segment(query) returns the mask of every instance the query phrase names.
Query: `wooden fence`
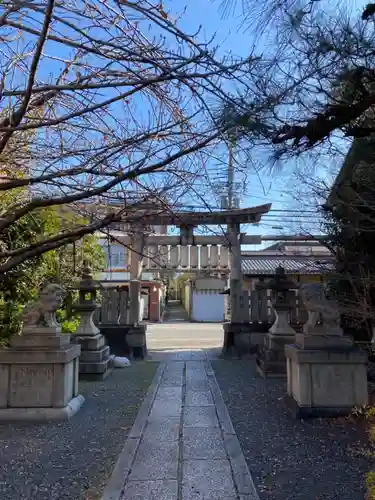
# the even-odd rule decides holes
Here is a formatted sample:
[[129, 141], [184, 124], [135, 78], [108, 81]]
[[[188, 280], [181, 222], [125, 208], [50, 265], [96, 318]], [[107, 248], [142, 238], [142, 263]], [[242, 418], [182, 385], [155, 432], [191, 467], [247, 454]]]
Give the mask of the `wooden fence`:
[[117, 287], [101, 288], [101, 305], [96, 312], [94, 316], [94, 320], [97, 325], [125, 325], [129, 323], [129, 299], [128, 290], [125, 288]]
[[[250, 323], [265, 323], [271, 325], [275, 320], [275, 315], [272, 309], [270, 300], [271, 290], [255, 290], [249, 293], [249, 311]], [[295, 295], [289, 313], [289, 323], [292, 325], [302, 325], [308, 320], [308, 314], [299, 296], [299, 290], [294, 290]]]

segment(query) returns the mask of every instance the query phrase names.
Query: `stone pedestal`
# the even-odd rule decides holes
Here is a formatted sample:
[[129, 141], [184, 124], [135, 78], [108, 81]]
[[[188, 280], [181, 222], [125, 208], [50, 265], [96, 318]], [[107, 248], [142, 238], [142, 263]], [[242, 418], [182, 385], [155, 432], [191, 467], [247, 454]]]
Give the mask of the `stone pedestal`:
[[[274, 301], [273, 308], [276, 318], [274, 323], [269, 330], [269, 332], [265, 335], [263, 344], [259, 348], [256, 361], [258, 371], [263, 377], [286, 378], [287, 374], [285, 351], [285, 346], [294, 343], [296, 334], [295, 330], [290, 325], [288, 319], [289, 309], [288, 305], [280, 301]], [[287, 302], [288, 296], [288, 291], [285, 294]]]
[[25, 315], [23, 334], [12, 337], [10, 347], [0, 351], [0, 421], [47, 421], [68, 419], [78, 411], [84, 401], [83, 397], [78, 394], [78, 358], [80, 354], [80, 346], [70, 344], [70, 335], [61, 334], [55, 319], [55, 312], [60, 305], [60, 299], [57, 295], [59, 285], [49, 284], [42, 291], [40, 302], [26, 308]]
[[260, 335], [263, 339], [264, 334], [258, 332], [254, 326], [248, 323], [235, 323], [227, 322], [223, 324], [224, 336], [224, 340], [222, 352], [223, 356], [235, 356], [240, 358], [246, 356], [255, 354], [257, 351]]
[[349, 346], [346, 341], [342, 346], [338, 345], [334, 348], [332, 340], [330, 348], [308, 348], [295, 345], [289, 345], [285, 347], [287, 362], [287, 391], [286, 402], [296, 418], [319, 417], [332, 417], [340, 415], [348, 415], [354, 407], [360, 407], [368, 404], [367, 371], [367, 353]]
[[102, 380], [108, 377], [113, 370], [114, 364], [114, 356], [110, 354], [110, 348], [106, 343], [105, 338], [100, 332], [93, 322], [93, 316], [97, 306], [95, 302], [97, 289], [100, 287], [94, 280], [89, 267], [84, 267], [82, 275], [82, 279], [79, 284], [79, 301], [73, 308], [80, 314], [81, 320], [76, 332], [73, 337], [73, 343], [81, 345], [81, 353], [79, 361], [79, 378], [85, 380]]
[[289, 344], [293, 344], [295, 340], [295, 334], [290, 333], [286, 334], [277, 334], [269, 332], [271, 333], [266, 334], [264, 338], [264, 345], [259, 347], [259, 351], [256, 360], [257, 370], [264, 378], [286, 378], [287, 374], [285, 351], [285, 346]]
[[103, 380], [109, 376], [112, 372], [114, 367], [114, 358], [115, 356], [110, 353], [110, 347], [106, 343], [105, 337], [99, 332], [94, 335], [81, 335], [75, 334], [73, 337], [73, 342], [80, 345], [81, 349], [81, 354], [79, 360], [79, 378], [82, 380]]
[[313, 417], [331, 417], [349, 414], [354, 407], [368, 405], [367, 359], [367, 353], [352, 346], [352, 340], [343, 336], [340, 324], [340, 316], [337, 302], [326, 297], [324, 288], [317, 284], [310, 284], [301, 286], [300, 294], [308, 312], [309, 318], [303, 329], [303, 333], [297, 334], [295, 344], [286, 346], [285, 350], [287, 361], [287, 392], [286, 401], [296, 417], [300, 418]]

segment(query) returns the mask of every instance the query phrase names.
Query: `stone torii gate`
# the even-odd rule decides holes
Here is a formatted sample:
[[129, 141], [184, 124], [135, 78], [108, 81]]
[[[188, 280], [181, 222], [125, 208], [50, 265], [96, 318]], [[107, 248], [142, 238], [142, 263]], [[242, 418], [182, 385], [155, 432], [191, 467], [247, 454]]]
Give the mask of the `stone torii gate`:
[[[117, 238], [130, 249], [130, 324], [135, 325], [139, 324], [140, 309], [141, 274], [146, 247], [155, 247], [159, 245], [171, 245], [171, 261], [176, 262], [177, 246], [180, 246], [181, 259], [188, 260], [187, 252], [199, 245], [221, 245], [225, 248], [229, 248], [229, 256], [231, 315], [231, 323], [237, 324], [242, 322], [240, 305], [243, 294], [241, 264], [241, 244], [261, 244], [261, 236], [249, 236], [240, 233], [240, 223], [259, 223], [263, 215], [269, 212], [272, 204], [267, 204], [250, 208], [211, 212], [200, 212], [156, 213], [152, 209], [137, 212], [138, 224], [133, 224], [131, 229], [126, 236]], [[194, 229], [200, 225], [210, 226], [226, 225], [228, 229], [226, 234], [219, 236], [194, 236]], [[171, 226], [176, 226], [180, 228], [180, 236], [158, 235], [151, 235], [147, 229], [150, 225]], [[198, 259], [197, 252], [192, 251], [194, 259]]]

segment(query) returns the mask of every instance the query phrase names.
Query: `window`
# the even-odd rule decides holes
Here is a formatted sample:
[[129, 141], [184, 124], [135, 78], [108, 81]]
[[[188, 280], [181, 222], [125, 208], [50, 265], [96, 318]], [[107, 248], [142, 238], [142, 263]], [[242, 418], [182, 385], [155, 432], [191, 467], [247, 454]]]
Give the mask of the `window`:
[[122, 268], [127, 267], [127, 248], [121, 245], [115, 245], [111, 244], [109, 249], [107, 245], [103, 248], [104, 252], [108, 269], [111, 268]]

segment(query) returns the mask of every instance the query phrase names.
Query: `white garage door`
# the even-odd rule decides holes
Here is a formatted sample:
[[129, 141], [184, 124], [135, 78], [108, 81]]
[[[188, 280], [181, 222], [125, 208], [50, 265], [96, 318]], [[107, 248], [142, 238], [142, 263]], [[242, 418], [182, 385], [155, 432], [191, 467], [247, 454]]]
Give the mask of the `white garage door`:
[[192, 321], [209, 322], [219, 322], [224, 320], [224, 295], [221, 295], [217, 292], [197, 291], [193, 291], [192, 302]]

